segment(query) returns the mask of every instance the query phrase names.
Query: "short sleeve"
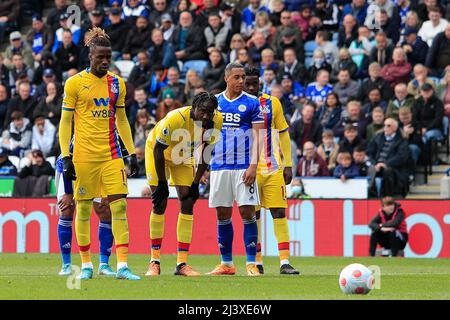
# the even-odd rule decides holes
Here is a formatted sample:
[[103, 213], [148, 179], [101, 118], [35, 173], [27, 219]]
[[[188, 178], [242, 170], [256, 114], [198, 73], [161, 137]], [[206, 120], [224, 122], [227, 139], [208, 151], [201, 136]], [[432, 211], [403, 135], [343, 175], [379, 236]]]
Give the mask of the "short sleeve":
[[75, 108], [77, 100], [77, 87], [78, 89], [77, 82], [75, 76], [70, 78], [66, 81], [64, 88], [64, 93], [63, 98], [62, 109], [66, 111], [73, 111]]
[[174, 130], [173, 125], [172, 126], [169, 118], [161, 120], [163, 122], [159, 124], [156, 129], [156, 141], [164, 145], [169, 146], [169, 145], [171, 141], [171, 136]]
[[118, 99], [116, 105], [116, 107], [125, 107], [126, 88], [126, 87], [125, 83], [121, 77], [118, 77], [119, 81], [119, 92]]
[[257, 99], [252, 99], [252, 105], [253, 105], [251, 117], [252, 119], [252, 123], [263, 123], [264, 121], [263, 113], [261, 109], [259, 100]]
[[277, 98], [273, 96], [271, 97], [272, 103], [273, 121], [276, 129], [280, 132], [284, 132], [284, 131], [288, 130], [288, 125], [284, 116], [282, 107], [280, 102], [278, 98]]

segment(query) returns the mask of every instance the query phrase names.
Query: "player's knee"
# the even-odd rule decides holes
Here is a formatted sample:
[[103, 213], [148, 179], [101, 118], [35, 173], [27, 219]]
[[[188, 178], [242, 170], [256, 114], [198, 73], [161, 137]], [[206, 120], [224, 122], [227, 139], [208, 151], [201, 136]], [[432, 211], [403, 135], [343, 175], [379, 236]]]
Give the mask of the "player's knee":
[[180, 201], [180, 204], [181, 212], [184, 214], [192, 215], [193, 213], [193, 208], [194, 204], [192, 200], [193, 199], [188, 199]]
[[66, 209], [65, 209], [61, 211], [60, 212], [60, 217], [66, 219], [73, 219], [74, 212], [74, 208], [68, 208]]
[[285, 213], [285, 209], [283, 208], [277, 208], [275, 209], [271, 209], [271, 214], [273, 218], [273, 219], [277, 219], [284, 218], [286, 216]]
[[92, 209], [92, 200], [80, 200], [76, 202], [77, 213], [77, 217], [81, 217], [85, 218], [90, 216]]
[[98, 217], [100, 221], [107, 222], [111, 221], [111, 212], [108, 206], [96, 204], [95, 206], [94, 204], [94, 210]]

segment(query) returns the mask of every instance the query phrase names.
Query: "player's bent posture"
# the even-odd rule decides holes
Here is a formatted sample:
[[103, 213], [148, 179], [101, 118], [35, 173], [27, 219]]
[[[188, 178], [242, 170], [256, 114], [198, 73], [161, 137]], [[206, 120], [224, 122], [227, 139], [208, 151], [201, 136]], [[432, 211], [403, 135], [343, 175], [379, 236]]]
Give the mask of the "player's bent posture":
[[[260, 273], [264, 273], [260, 244], [261, 232], [260, 207], [269, 209], [273, 218], [275, 235], [278, 243], [280, 262], [280, 274], [300, 274], [289, 263], [289, 247], [290, 241], [288, 225], [285, 212], [287, 207], [286, 188], [285, 186], [291, 182], [292, 176], [291, 144], [288, 129], [289, 127], [285, 119], [280, 101], [275, 97], [260, 93], [259, 69], [253, 68], [246, 68], [245, 91], [250, 94], [258, 96], [262, 112], [264, 116], [264, 136], [260, 137], [263, 144], [257, 170], [257, 182], [259, 190], [261, 206], [256, 209], [256, 214], [258, 226], [258, 239], [256, 263]], [[284, 162], [284, 170], [283, 167], [282, 155]]]
[[[117, 271], [116, 278], [121, 279], [136, 280], [141, 279], [132, 273], [127, 264], [129, 235], [126, 211], [127, 205], [126, 197], [128, 193], [126, 172], [119, 141], [118, 134], [120, 135], [129, 154], [129, 161], [132, 176], [137, 170], [137, 162], [130, 128], [125, 111], [125, 97], [126, 91], [123, 79], [108, 71], [111, 60], [112, 51], [110, 42], [105, 32], [99, 28], [90, 29], [85, 39], [85, 45], [89, 47], [90, 67], [68, 79], [65, 84], [65, 89], [59, 135], [65, 178], [69, 180], [74, 180], [74, 197], [76, 201], [76, 234], [82, 261], [82, 271], [79, 279], [87, 279], [92, 278], [93, 270], [90, 253], [90, 216], [92, 208], [92, 200], [102, 192], [107, 196], [112, 217], [112, 231], [115, 239], [117, 259]], [[72, 119], [74, 119], [74, 134], [73, 161], [69, 154], [69, 147], [72, 134]]]
[[[59, 210], [59, 218], [57, 231], [62, 261], [62, 268], [58, 275], [64, 276], [72, 274], [71, 258], [72, 238], [72, 224], [74, 212], [73, 187], [72, 181], [64, 179], [62, 158], [60, 156], [56, 163], [55, 187], [57, 192], [57, 198]], [[115, 276], [116, 274], [109, 265], [109, 257], [111, 253], [111, 249], [113, 244], [113, 236], [111, 226], [111, 213], [106, 198], [94, 198], [93, 203], [94, 210], [100, 221], [98, 231], [98, 235], [100, 247], [100, 252], [99, 257], [100, 261], [98, 271], [98, 275]]]
[[264, 120], [260, 111], [258, 98], [243, 91], [244, 87], [245, 75], [244, 67], [238, 63], [229, 63], [225, 70], [226, 90], [218, 95], [219, 109], [222, 113], [224, 120], [222, 130], [222, 141], [215, 146], [211, 163], [210, 188], [209, 206], [216, 209], [218, 221], [218, 241], [222, 260], [220, 264], [208, 274], [215, 275], [231, 275], [236, 273], [232, 258], [233, 229], [232, 222], [232, 209], [234, 201], [236, 201], [244, 224], [244, 242], [246, 247], [247, 265], [247, 274], [251, 276], [260, 276], [259, 271], [255, 264], [256, 260], [256, 249], [258, 234], [255, 213], [255, 206], [259, 204], [259, 195], [256, 180], [256, 173], [259, 154], [258, 149], [258, 131], [262, 129]]
[[[199, 196], [199, 182], [209, 163], [212, 147], [206, 147], [217, 142], [220, 137], [220, 132], [223, 122], [221, 113], [217, 111], [218, 102], [214, 95], [204, 92], [195, 96], [192, 105], [174, 110], [168, 113], [165, 118], [158, 122], [147, 138], [145, 153], [146, 170], [148, 181], [152, 191], [153, 209], [150, 216], [151, 260], [146, 275], [155, 276], [160, 275], [160, 250], [164, 232], [165, 211], [169, 194], [167, 179], [170, 178], [170, 184], [176, 188], [180, 205], [180, 212], [178, 216], [177, 231], [178, 249], [175, 275], [192, 276], [200, 275], [187, 264], [188, 252], [192, 237], [193, 219], [193, 207]], [[201, 159], [197, 167], [195, 174], [193, 152], [197, 147], [201, 147]]]

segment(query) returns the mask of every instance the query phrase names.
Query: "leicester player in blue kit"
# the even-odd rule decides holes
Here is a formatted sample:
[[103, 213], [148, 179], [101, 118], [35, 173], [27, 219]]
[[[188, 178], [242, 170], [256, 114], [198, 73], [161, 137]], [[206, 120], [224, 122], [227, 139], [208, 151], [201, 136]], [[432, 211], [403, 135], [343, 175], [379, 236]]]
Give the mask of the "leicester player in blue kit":
[[258, 140], [259, 132], [263, 127], [264, 120], [258, 98], [243, 91], [245, 79], [244, 67], [238, 63], [229, 63], [225, 70], [225, 80], [227, 86], [225, 91], [217, 95], [218, 109], [223, 115], [223, 124], [221, 132], [221, 139], [214, 148], [211, 163], [210, 189], [209, 206], [216, 209], [218, 221], [218, 241], [222, 259], [221, 264], [208, 274], [213, 275], [232, 275], [236, 273], [232, 258], [233, 228], [231, 217], [233, 204], [236, 200], [244, 225], [244, 242], [246, 247], [247, 265], [247, 274], [251, 276], [260, 276], [259, 270], [256, 266], [256, 249], [258, 237], [255, 208], [259, 203], [259, 195], [256, 180], [256, 175], [259, 153], [258, 148], [259, 144]]

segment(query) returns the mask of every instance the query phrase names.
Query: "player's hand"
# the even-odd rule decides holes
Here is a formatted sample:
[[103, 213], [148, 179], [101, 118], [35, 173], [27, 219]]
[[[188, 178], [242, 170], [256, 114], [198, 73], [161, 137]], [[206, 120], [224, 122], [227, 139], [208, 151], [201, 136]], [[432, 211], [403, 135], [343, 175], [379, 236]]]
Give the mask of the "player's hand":
[[58, 204], [59, 211], [60, 213], [70, 208], [72, 208], [74, 207], [73, 194], [64, 194], [57, 204]]
[[191, 186], [189, 188], [189, 193], [181, 199], [183, 201], [188, 199], [191, 198], [194, 204], [197, 201], [200, 195], [199, 192], [199, 183], [197, 183], [193, 182]]
[[293, 174], [292, 173], [292, 168], [290, 167], [285, 167], [283, 171], [284, 181], [285, 179], [285, 185], [289, 185], [291, 183]]
[[128, 177], [132, 177], [136, 175], [139, 171], [139, 167], [136, 156], [135, 154], [131, 154], [127, 159], [128, 159], [127, 164], [129, 166], [130, 172], [128, 176]]
[[76, 180], [77, 177], [76, 176], [74, 165], [72, 159], [71, 160], [70, 156], [67, 156], [63, 158], [62, 157], [63, 165], [63, 171], [64, 177], [68, 180]]
[[245, 185], [250, 186], [255, 182], [256, 176], [256, 166], [250, 165], [246, 171], [244, 173], [242, 178], [244, 182]]
[[167, 199], [169, 195], [169, 190], [168, 185], [166, 180], [164, 181], [159, 181], [155, 191], [152, 194], [152, 202], [154, 207], [159, 208], [163, 202], [163, 201]]

